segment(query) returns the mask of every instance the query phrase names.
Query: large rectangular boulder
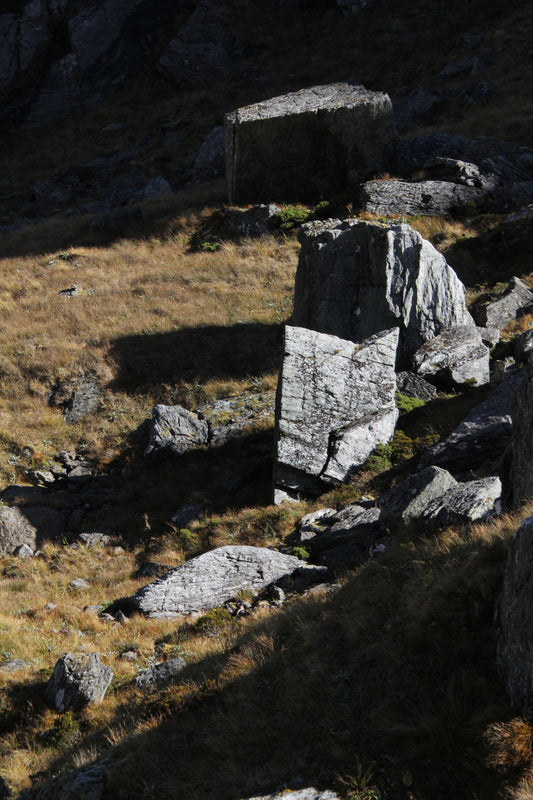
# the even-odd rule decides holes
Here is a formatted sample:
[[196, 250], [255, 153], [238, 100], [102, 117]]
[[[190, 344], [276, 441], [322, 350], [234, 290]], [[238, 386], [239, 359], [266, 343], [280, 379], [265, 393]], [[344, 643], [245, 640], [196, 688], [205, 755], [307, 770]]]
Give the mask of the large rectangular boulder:
[[385, 225], [349, 219], [306, 223], [298, 236], [302, 244], [296, 276], [293, 320], [296, 325], [360, 342], [380, 331], [396, 326], [400, 328], [400, 354], [407, 363], [420, 347], [446, 329], [457, 325], [474, 326], [474, 322], [466, 307], [464, 286], [441, 254], [415, 230], [406, 224]]
[[225, 116], [226, 152], [226, 172], [229, 202], [239, 204], [276, 201], [316, 201], [336, 194], [386, 168], [392, 155], [396, 137], [391, 100], [387, 94], [367, 90], [362, 86], [343, 83], [315, 86], [237, 109]]
[[276, 414], [276, 457], [274, 471], [274, 499], [276, 503], [320, 493], [328, 485], [348, 480], [378, 444], [387, 442], [393, 435], [398, 414], [395, 404], [396, 379], [394, 369], [398, 336], [397, 328], [377, 334], [361, 344], [302, 328], [286, 326], [284, 354], [278, 387]]

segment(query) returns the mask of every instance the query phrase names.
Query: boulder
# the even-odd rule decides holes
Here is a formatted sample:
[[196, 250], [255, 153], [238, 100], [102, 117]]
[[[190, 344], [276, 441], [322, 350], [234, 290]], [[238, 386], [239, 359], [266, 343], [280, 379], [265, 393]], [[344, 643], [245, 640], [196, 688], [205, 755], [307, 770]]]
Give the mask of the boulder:
[[407, 524], [422, 517], [431, 503], [435, 500], [441, 498], [447, 491], [456, 487], [458, 483], [447, 470], [435, 466], [431, 466], [411, 476], [398, 485], [385, 492], [378, 498], [377, 502], [381, 512], [381, 518], [384, 523], [400, 523]]
[[394, 400], [396, 385], [394, 369], [399, 329], [381, 332], [359, 345], [333, 336], [287, 325], [285, 332], [284, 355], [279, 378], [276, 417], [276, 457], [274, 469], [274, 501], [278, 502], [310, 493], [318, 493], [327, 484], [345, 481], [366, 459], [377, 444], [386, 442], [392, 437], [398, 415]]
[[208, 425], [208, 443], [212, 446], [220, 446], [231, 440], [247, 434], [259, 423], [274, 423], [275, 393], [272, 391], [261, 393], [248, 393], [232, 398], [218, 400], [200, 406], [195, 409], [195, 414]]
[[529, 716], [533, 710], [533, 662], [532, 658], [533, 640], [533, 606], [531, 594], [531, 565], [533, 561], [533, 517], [530, 516], [523, 521], [518, 530], [510, 540], [501, 595], [499, 601], [499, 630], [497, 654], [498, 670], [504, 683], [508, 699], [513, 708], [521, 714]]
[[533, 303], [533, 294], [524, 283], [517, 276], [511, 278], [505, 291], [494, 300], [490, 302], [480, 310], [478, 320], [481, 324], [501, 329], [520, 315], [520, 311]]
[[494, 182], [484, 177], [480, 171], [479, 167], [475, 164], [456, 159], [444, 157], [435, 157], [424, 164], [423, 168], [424, 176], [428, 181], [447, 182], [484, 189], [490, 189], [494, 188]]
[[43, 540], [56, 540], [65, 534], [65, 518], [62, 513], [52, 508], [29, 506], [23, 508], [0, 506], [0, 556], [10, 555], [19, 547], [25, 543], [34, 553]]
[[81, 7], [78, 13], [70, 18], [68, 22], [68, 33], [79, 71], [84, 73], [109, 51], [121, 34], [123, 25], [135, 8], [141, 4], [142, 0], [103, 0], [95, 7]]
[[514, 358], [518, 364], [526, 362], [530, 357], [533, 350], [533, 330], [531, 329], [523, 332], [518, 338], [514, 346]]
[[414, 373], [407, 371], [397, 372], [397, 389], [399, 393], [408, 397], [416, 398], [428, 403], [437, 396], [437, 390], [432, 384]]
[[533, 498], [533, 360], [529, 359], [521, 371], [522, 379], [511, 401], [512, 434], [511, 439], [511, 461], [509, 473], [505, 480], [506, 484], [505, 493], [506, 502], [513, 508], [517, 508], [525, 501]]
[[396, 137], [391, 102], [387, 94], [368, 91], [364, 87], [343, 83], [338, 83], [305, 89], [235, 110], [225, 116], [226, 148], [226, 176], [230, 203], [285, 201], [314, 201], [346, 191], [347, 186], [353, 185], [386, 167], [391, 156]]
[[474, 407], [450, 436], [443, 441], [425, 451], [420, 462], [420, 466], [435, 465], [445, 466], [456, 478], [469, 475], [474, 471], [480, 471], [485, 475], [498, 473], [500, 458], [511, 438], [511, 399], [521, 379], [521, 375], [514, 375], [493, 391], [486, 400]]
[[39, 784], [22, 792], [19, 796], [19, 800], [103, 800], [108, 766], [97, 762], [88, 766], [81, 767], [58, 776], [48, 781], [45, 785]]
[[208, 425], [206, 421], [201, 419], [195, 414], [179, 406], [157, 405], [153, 408], [149, 431], [149, 441], [144, 453], [145, 457], [152, 457], [171, 454], [180, 455], [192, 447], [208, 443]]
[[421, 87], [417, 87], [406, 96], [393, 101], [394, 111], [394, 116], [397, 130], [401, 133], [413, 124], [431, 117], [434, 112], [441, 107], [445, 101], [443, 97]]
[[533, 234], [533, 204], [530, 204], [505, 219], [494, 233], [494, 237], [509, 245], [521, 245], [528, 246]]
[[424, 528], [429, 531], [434, 531], [452, 525], [467, 525], [473, 522], [484, 520], [498, 513], [502, 487], [501, 480], [497, 477], [492, 476], [481, 479], [458, 484], [430, 502], [419, 518]]
[[467, 203], [480, 203], [486, 196], [486, 192], [476, 187], [443, 181], [431, 181], [409, 182], [397, 180], [374, 180], [363, 184], [361, 188], [360, 210], [378, 215], [389, 215], [398, 214], [406, 216], [419, 215], [445, 215]]
[[0, 16], [0, 40], [2, 43], [0, 50], [0, 93], [9, 87], [17, 70], [17, 58], [18, 30], [19, 26], [18, 21], [18, 15], [11, 13], [7, 13]]
[[284, 790], [266, 795], [249, 797], [244, 800], [341, 800], [340, 796], [335, 792], [328, 790], [318, 790], [312, 787], [294, 790]]
[[217, 222], [219, 235], [223, 237], [257, 237], [273, 231], [277, 226], [280, 208], [274, 204], [257, 204], [248, 209], [228, 208], [222, 209], [218, 216]]
[[413, 366], [419, 376], [429, 378], [445, 388], [452, 388], [467, 385], [472, 387], [486, 385], [490, 379], [489, 356], [489, 348], [483, 343], [478, 329], [474, 326], [455, 326], [442, 332], [433, 339], [425, 343], [413, 356]]
[[219, 9], [207, 0], [201, 0], [186, 22], [179, 31], [177, 36], [171, 40], [158, 63], [159, 71], [178, 86], [184, 81], [195, 83], [210, 80], [232, 68], [236, 67], [243, 54], [243, 47], [233, 32], [230, 26], [226, 24]]
[[73, 391], [72, 395], [66, 404], [64, 413], [65, 419], [68, 423], [75, 424], [98, 408], [100, 403], [102, 390], [97, 380], [93, 377], [89, 376], [85, 376]]
[[169, 571], [166, 576], [151, 583], [137, 591], [130, 600], [133, 608], [152, 617], [170, 618], [203, 612], [220, 606], [236, 597], [242, 590], [256, 593], [279, 580], [302, 574], [307, 577], [310, 583], [322, 580], [324, 571], [296, 558], [270, 549], [247, 546], [224, 546], [199, 556]]
[[330, 522], [331, 517], [336, 514], [336, 510], [331, 508], [323, 508], [305, 515], [298, 524], [298, 538], [300, 542], [304, 542], [324, 532], [327, 528]]
[[136, 687], [140, 689], [151, 689], [163, 685], [171, 683], [174, 678], [184, 669], [186, 663], [181, 657], [176, 657], [152, 666], [137, 675], [134, 681]]
[[52, 675], [48, 682], [46, 689], [46, 700], [56, 711], [63, 713], [69, 710], [77, 711], [88, 705], [101, 703], [113, 676], [112, 670], [101, 664], [98, 653], [66, 653], [57, 661]]
[[23, 71], [27, 70], [39, 50], [48, 40], [50, 35], [49, 24], [49, 18], [46, 0], [31, 0], [25, 6], [20, 21], [20, 26], [18, 34], [18, 50], [19, 68]]
[[300, 230], [299, 239], [302, 245], [296, 275], [293, 320], [296, 325], [360, 342], [379, 331], [396, 326], [400, 328], [399, 360], [408, 361], [421, 345], [446, 329], [456, 325], [475, 325], [466, 307], [464, 286], [442, 255], [407, 224], [384, 225], [355, 220], [306, 223]]

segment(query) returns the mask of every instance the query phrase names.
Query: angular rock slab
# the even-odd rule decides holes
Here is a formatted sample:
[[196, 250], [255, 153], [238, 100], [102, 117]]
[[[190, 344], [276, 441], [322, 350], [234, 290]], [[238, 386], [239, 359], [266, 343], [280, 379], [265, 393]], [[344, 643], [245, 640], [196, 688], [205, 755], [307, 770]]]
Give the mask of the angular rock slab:
[[56, 710], [61, 713], [71, 710], [79, 710], [90, 704], [96, 704], [101, 703], [113, 676], [112, 669], [101, 664], [98, 653], [66, 653], [57, 662], [46, 688], [46, 700]]
[[364, 183], [361, 190], [361, 210], [378, 215], [400, 214], [409, 216], [414, 215], [439, 215], [448, 213], [462, 204], [479, 202], [485, 198], [486, 192], [478, 188], [445, 181], [430, 181], [412, 182], [385, 180], [379, 180]]
[[312, 787], [296, 790], [285, 790], [281, 792], [276, 792], [271, 794], [246, 798], [245, 800], [341, 800], [340, 796], [335, 792], [328, 790], [318, 790]]
[[431, 532], [452, 525], [467, 525], [473, 522], [487, 519], [498, 511], [502, 488], [501, 481], [496, 477], [489, 477], [460, 484], [451, 488], [441, 496], [430, 502], [420, 518], [425, 528]]
[[486, 384], [490, 381], [489, 348], [483, 343], [479, 329], [470, 325], [465, 326], [456, 326], [444, 331], [431, 340], [425, 343], [415, 354], [413, 358], [413, 365], [418, 375], [425, 378], [431, 378], [445, 387], [461, 386], [467, 384], [471, 386], [481, 386]]
[[186, 666], [186, 662], [180, 657], [175, 658], [156, 664], [148, 668], [137, 675], [134, 681], [136, 687], [140, 689], [146, 689], [150, 690], [156, 687], [170, 683]]
[[234, 598], [241, 591], [259, 592], [271, 584], [295, 574], [304, 574], [319, 580], [324, 571], [296, 558], [270, 549], [245, 546], [223, 546], [193, 559], [169, 571], [166, 576], [147, 585], [136, 592], [131, 599], [133, 607], [151, 617], [168, 618], [202, 612], [215, 608]]
[[475, 325], [466, 307], [464, 286], [440, 253], [416, 231], [406, 224], [387, 226], [355, 220], [306, 223], [300, 230], [299, 239], [302, 245], [296, 276], [293, 324], [359, 342], [380, 331], [399, 325], [401, 333], [399, 353], [406, 361], [427, 341], [454, 325]]
[[533, 709], [533, 575], [532, 571], [533, 555], [533, 517], [527, 517], [510, 540], [502, 590], [499, 602], [499, 631], [497, 657], [499, 672], [504, 682], [507, 696], [511, 705], [522, 714], [529, 715]]
[[244, 204], [256, 202], [317, 200], [346, 191], [346, 186], [385, 168], [391, 156], [396, 137], [391, 101], [388, 95], [367, 90], [362, 86], [342, 83], [307, 88], [236, 110], [225, 116], [226, 148], [226, 176], [230, 203]]
[[274, 502], [281, 502], [304, 493], [318, 493], [325, 484], [346, 481], [352, 472], [363, 463], [377, 444], [389, 441], [393, 434], [398, 415], [394, 400], [396, 385], [394, 368], [398, 338], [398, 328], [378, 334], [360, 345], [332, 336], [287, 325], [285, 332], [284, 356], [279, 378], [276, 417], [276, 460], [274, 470]]
[[533, 303], [533, 294], [524, 283], [518, 277], [514, 276], [510, 280], [507, 288], [499, 297], [487, 305], [483, 311], [482, 322], [487, 326], [494, 327], [501, 329], [511, 321], [515, 319], [522, 308], [529, 306]]
[[440, 498], [449, 490], [456, 487], [458, 483], [447, 470], [434, 466], [430, 466], [418, 473], [409, 477], [398, 485], [392, 488], [380, 496], [377, 502], [381, 510], [381, 518], [383, 522], [396, 521], [406, 524], [421, 517], [426, 511], [428, 507], [435, 499]]
[[474, 407], [448, 438], [425, 451], [420, 462], [420, 466], [435, 465], [445, 466], [455, 477], [465, 476], [473, 470], [483, 469], [483, 474], [498, 473], [498, 466], [503, 453], [511, 438], [512, 423], [511, 412], [511, 400], [522, 378], [521, 373], [510, 378], [489, 395], [486, 400]]
[[52, 540], [60, 538], [65, 532], [65, 518], [61, 512], [47, 507], [28, 506], [23, 508], [0, 507], [0, 556], [9, 555], [22, 545], [26, 545], [33, 551], [37, 550], [40, 543], [44, 540]]
[[179, 406], [156, 405], [153, 409], [149, 433], [149, 441], [144, 453], [145, 457], [153, 457], [158, 455], [171, 453], [179, 456], [195, 445], [207, 444], [208, 438], [208, 425], [206, 421], [201, 419], [195, 414]]

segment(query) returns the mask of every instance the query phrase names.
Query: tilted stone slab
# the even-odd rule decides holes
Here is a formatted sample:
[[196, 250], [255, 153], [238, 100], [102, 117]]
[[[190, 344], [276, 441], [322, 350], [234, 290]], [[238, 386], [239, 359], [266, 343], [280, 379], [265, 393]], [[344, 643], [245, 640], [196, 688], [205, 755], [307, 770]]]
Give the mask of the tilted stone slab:
[[157, 405], [153, 408], [149, 431], [149, 441], [144, 453], [145, 457], [153, 457], [171, 453], [179, 456], [195, 445], [208, 444], [208, 425], [206, 421], [201, 419], [195, 414], [179, 406]]
[[426, 378], [431, 378], [445, 387], [451, 388], [467, 384], [471, 386], [481, 386], [486, 384], [490, 381], [489, 349], [483, 342], [478, 328], [468, 325], [454, 327], [442, 332], [433, 339], [425, 343], [415, 354], [413, 358], [413, 366], [419, 376]]
[[482, 189], [445, 181], [428, 181], [414, 182], [383, 180], [366, 182], [361, 189], [361, 197], [360, 206], [361, 210], [379, 215], [399, 214], [406, 215], [437, 215], [446, 214], [465, 203], [477, 203], [482, 201], [488, 193]]
[[483, 324], [501, 329], [518, 316], [518, 312], [523, 308], [529, 306], [533, 303], [533, 294], [524, 283], [516, 276], [511, 278], [505, 291], [497, 298], [488, 304], [482, 311], [481, 320]]
[[232, 599], [242, 591], [258, 592], [273, 583], [296, 574], [309, 576], [310, 581], [319, 580], [324, 571], [292, 556], [286, 555], [270, 549], [245, 546], [223, 546], [193, 559], [169, 571], [166, 576], [147, 585], [136, 592], [131, 599], [133, 607], [149, 616], [169, 618], [203, 612], [220, 606]]
[[487, 478], [461, 483], [445, 492], [442, 496], [431, 501], [420, 518], [425, 528], [431, 532], [451, 525], [463, 525], [488, 518], [497, 512], [502, 488], [500, 479], [493, 476]]
[[246, 800], [341, 800], [340, 796], [335, 792], [328, 790], [318, 790], [312, 787], [295, 790], [285, 790], [281, 792], [275, 792], [271, 794], [251, 797], [246, 798]]
[[101, 664], [98, 653], [66, 653], [57, 661], [52, 675], [48, 682], [46, 689], [46, 700], [53, 708], [61, 713], [71, 710], [79, 710], [89, 704], [96, 704], [101, 703], [113, 676], [112, 669]]
[[317, 200], [346, 191], [346, 187], [386, 168], [396, 139], [391, 100], [386, 94], [366, 90], [363, 86], [342, 83], [308, 88], [235, 110], [225, 116], [226, 150], [226, 176], [230, 203], [242, 204], [256, 202]]
[[495, 474], [504, 451], [511, 438], [511, 399], [522, 377], [520, 374], [513, 376], [491, 393], [487, 399], [474, 407], [448, 438], [425, 451], [420, 461], [420, 466], [435, 465], [445, 466], [456, 478], [467, 474], [474, 470], [483, 470], [482, 474]]
[[531, 601], [531, 590], [533, 554], [533, 517], [530, 516], [522, 522], [521, 526], [510, 540], [501, 595], [499, 601], [499, 630], [497, 658], [499, 672], [504, 682], [507, 696], [511, 705], [522, 714], [529, 715], [533, 710], [533, 605]]
[[359, 342], [380, 331], [399, 325], [401, 331], [400, 352], [406, 361], [427, 341], [454, 325], [475, 325], [466, 307], [464, 286], [439, 252], [407, 223], [388, 226], [356, 220], [330, 220], [326, 222], [306, 223], [298, 236], [302, 246], [296, 275], [293, 324]]
[[377, 502], [381, 510], [381, 518], [383, 522], [397, 522], [408, 523], [421, 517], [426, 512], [429, 505], [436, 499], [440, 498], [449, 490], [457, 487], [458, 483], [447, 470], [434, 466], [430, 466], [405, 480], [380, 496]]
[[275, 503], [302, 494], [317, 492], [325, 485], [346, 480], [355, 469], [362, 464], [377, 444], [387, 442], [392, 436], [398, 415], [394, 400], [396, 381], [394, 369], [398, 336], [398, 328], [377, 334], [360, 345], [332, 336], [288, 325], [285, 332], [284, 355], [279, 381], [276, 415], [276, 460], [274, 472]]

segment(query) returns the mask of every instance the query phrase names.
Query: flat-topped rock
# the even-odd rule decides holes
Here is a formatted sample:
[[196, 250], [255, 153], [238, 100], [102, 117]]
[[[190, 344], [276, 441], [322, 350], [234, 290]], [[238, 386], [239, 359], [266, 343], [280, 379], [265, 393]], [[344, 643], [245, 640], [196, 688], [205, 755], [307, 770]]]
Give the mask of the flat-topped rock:
[[171, 570], [163, 577], [138, 590], [130, 601], [135, 609], [152, 617], [170, 618], [203, 612], [220, 606], [233, 599], [242, 591], [257, 593], [271, 584], [296, 575], [309, 579], [309, 583], [323, 579], [324, 568], [310, 566], [306, 562], [270, 549], [247, 546], [232, 546], [228, 545], [203, 554]]
[[391, 158], [396, 135], [390, 98], [384, 93], [370, 91], [359, 85], [337, 83], [307, 88], [238, 109], [225, 116], [226, 148], [226, 175], [230, 203], [319, 200], [324, 196], [332, 196], [385, 168]]
[[489, 357], [489, 348], [483, 343], [479, 329], [471, 325], [453, 326], [442, 332], [433, 339], [425, 343], [414, 355], [413, 361], [417, 374], [427, 379], [434, 380], [444, 388], [452, 388], [465, 385], [480, 386], [487, 384], [490, 380]]
[[378, 180], [367, 182], [362, 187], [360, 209], [378, 215], [390, 215], [394, 214], [409, 215], [437, 215], [446, 214], [466, 203], [476, 203], [482, 201], [487, 195], [486, 191], [477, 187], [444, 181], [432, 181], [410, 182], [395, 180]]

